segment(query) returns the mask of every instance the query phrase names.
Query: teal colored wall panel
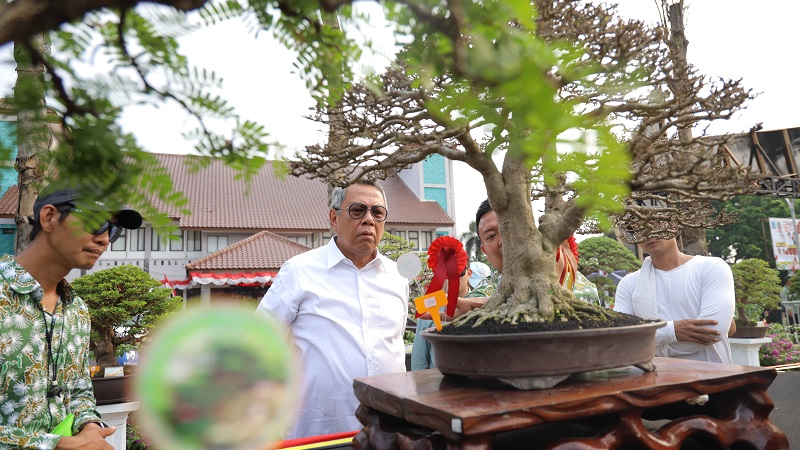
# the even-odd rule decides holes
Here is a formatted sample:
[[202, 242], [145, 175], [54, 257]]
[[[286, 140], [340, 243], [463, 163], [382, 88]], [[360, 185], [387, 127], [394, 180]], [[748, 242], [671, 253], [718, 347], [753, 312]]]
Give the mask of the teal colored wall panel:
[[446, 179], [445, 160], [444, 156], [438, 154], [434, 154], [425, 159], [423, 162], [424, 184], [446, 185], [447, 180]]
[[0, 196], [10, 187], [17, 184], [17, 173], [13, 166], [13, 161], [17, 158], [16, 122], [6, 121], [0, 121], [0, 146], [4, 149], [11, 148], [11, 154], [6, 156], [7, 164], [0, 164]]
[[15, 240], [16, 226], [11, 224], [0, 224], [0, 254], [8, 254], [13, 255], [14, 253]]
[[4, 147], [12, 147], [14, 150], [14, 157], [16, 157], [16, 148], [17, 144], [16, 137], [16, 122], [12, 121], [0, 121], [0, 143]]
[[430, 200], [438, 202], [445, 212], [449, 211], [448, 210], [447, 205], [447, 191], [443, 188], [439, 188], [425, 187], [424, 192], [425, 200]]

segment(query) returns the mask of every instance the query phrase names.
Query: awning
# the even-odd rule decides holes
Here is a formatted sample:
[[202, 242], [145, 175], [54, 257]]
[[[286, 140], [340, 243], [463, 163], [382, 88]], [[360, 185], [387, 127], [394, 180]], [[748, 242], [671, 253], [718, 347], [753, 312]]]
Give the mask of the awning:
[[273, 272], [253, 272], [231, 273], [210, 273], [190, 272], [189, 277], [183, 280], [169, 280], [166, 276], [161, 281], [163, 286], [181, 290], [192, 289], [204, 285], [227, 286], [256, 285], [264, 285], [272, 282], [277, 274]]

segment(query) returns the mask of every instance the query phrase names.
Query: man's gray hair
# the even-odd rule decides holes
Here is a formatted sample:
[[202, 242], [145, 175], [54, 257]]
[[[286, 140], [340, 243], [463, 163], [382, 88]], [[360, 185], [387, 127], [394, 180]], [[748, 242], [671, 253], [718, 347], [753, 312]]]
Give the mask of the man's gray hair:
[[[347, 191], [348, 187], [343, 188], [341, 187], [336, 187], [331, 191], [330, 208], [336, 210], [338, 215]], [[384, 203], [384, 207], [388, 208], [385, 191], [377, 181], [371, 180], [360, 180], [352, 184], [374, 187], [379, 190], [383, 198]]]

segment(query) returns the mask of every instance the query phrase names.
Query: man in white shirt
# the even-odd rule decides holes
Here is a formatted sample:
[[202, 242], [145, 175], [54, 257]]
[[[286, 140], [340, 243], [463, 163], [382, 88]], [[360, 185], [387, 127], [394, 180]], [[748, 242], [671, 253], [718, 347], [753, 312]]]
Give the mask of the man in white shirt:
[[360, 181], [345, 189], [335, 188], [331, 195], [329, 218], [336, 235], [327, 245], [296, 256], [284, 263], [272, 285], [257, 308], [257, 313], [272, 315], [288, 327], [300, 361], [303, 376], [301, 386], [303, 399], [290, 438], [295, 438], [359, 430], [361, 426], [354, 415], [359, 404], [353, 393], [353, 378], [405, 371], [405, 356], [403, 336], [408, 304], [408, 281], [398, 273], [396, 264], [376, 250], [384, 231], [384, 223], [388, 214], [384, 191], [374, 182]]
[[628, 275], [621, 280], [616, 291], [614, 310], [647, 318], [658, 318], [667, 321], [667, 326], [656, 331], [656, 355], [662, 356], [732, 364], [728, 335], [734, 313], [735, 295], [733, 275], [729, 266], [721, 258], [686, 255], [679, 250], [675, 238], [666, 240], [651, 238], [639, 244], [643, 251], [649, 254], [640, 270]]

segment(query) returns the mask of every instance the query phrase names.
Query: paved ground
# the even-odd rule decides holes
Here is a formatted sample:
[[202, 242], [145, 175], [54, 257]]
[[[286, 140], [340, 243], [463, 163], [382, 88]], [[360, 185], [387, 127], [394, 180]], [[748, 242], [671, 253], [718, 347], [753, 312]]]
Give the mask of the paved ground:
[[771, 421], [783, 431], [787, 436], [791, 448], [796, 449], [800, 449], [800, 409], [800, 371], [780, 372], [771, 386], [768, 391], [773, 400], [775, 408], [770, 415]]

